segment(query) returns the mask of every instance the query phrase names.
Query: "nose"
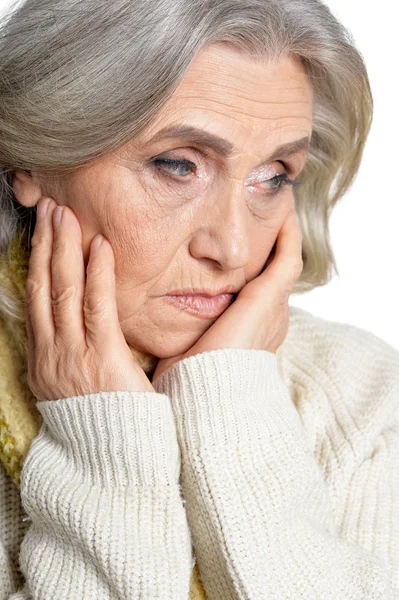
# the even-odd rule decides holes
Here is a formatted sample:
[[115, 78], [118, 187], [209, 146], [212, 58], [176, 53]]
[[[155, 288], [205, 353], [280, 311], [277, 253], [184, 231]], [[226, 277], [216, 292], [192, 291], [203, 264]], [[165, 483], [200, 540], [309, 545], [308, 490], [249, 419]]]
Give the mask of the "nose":
[[251, 257], [251, 247], [250, 214], [244, 196], [245, 186], [242, 180], [230, 179], [223, 189], [212, 195], [203, 206], [198, 217], [201, 225], [192, 237], [190, 244], [190, 254], [198, 259], [207, 259], [218, 263], [223, 270], [232, 270], [245, 267]]

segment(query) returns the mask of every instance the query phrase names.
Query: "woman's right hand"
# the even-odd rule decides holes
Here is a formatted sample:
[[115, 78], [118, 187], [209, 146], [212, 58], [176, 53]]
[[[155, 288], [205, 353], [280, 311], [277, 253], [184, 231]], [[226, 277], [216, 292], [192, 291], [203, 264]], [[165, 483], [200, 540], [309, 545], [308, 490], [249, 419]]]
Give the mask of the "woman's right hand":
[[[36, 398], [41, 401], [52, 400], [104, 391], [155, 391], [145, 373], [135, 360], [123, 335], [118, 318], [115, 289], [114, 256], [110, 243], [104, 238], [98, 249], [94, 249], [92, 240], [88, 265], [85, 269], [82, 247], [82, 233], [78, 219], [69, 207], [62, 206], [62, 221], [55, 227], [53, 221], [56, 205], [53, 199], [43, 198], [38, 205], [37, 220], [32, 240], [26, 289], [25, 315], [28, 339], [28, 384]], [[47, 213], [40, 219], [46, 200], [50, 200]]]

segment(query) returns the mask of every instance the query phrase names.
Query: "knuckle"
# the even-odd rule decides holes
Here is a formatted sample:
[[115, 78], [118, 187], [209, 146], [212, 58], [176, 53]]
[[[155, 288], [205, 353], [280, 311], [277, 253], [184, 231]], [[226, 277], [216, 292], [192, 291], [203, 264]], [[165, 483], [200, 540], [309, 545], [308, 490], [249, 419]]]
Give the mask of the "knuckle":
[[62, 305], [67, 304], [74, 300], [76, 296], [76, 287], [73, 285], [65, 287], [61, 289], [52, 289], [51, 296], [52, 294], [52, 305], [54, 309]]
[[108, 312], [108, 301], [106, 297], [102, 295], [94, 294], [86, 294], [84, 301], [84, 308], [85, 314], [98, 316], [102, 315], [106, 316]]
[[302, 272], [304, 264], [302, 259], [297, 259], [299, 260], [295, 261], [293, 269], [293, 273], [295, 278], [298, 278]]
[[103, 265], [95, 264], [92, 263], [88, 268], [88, 276], [91, 278], [95, 278], [93, 279], [100, 278], [104, 273], [104, 267]]
[[26, 301], [28, 305], [33, 299], [40, 297], [44, 295], [45, 291], [43, 286], [40, 282], [36, 281], [33, 277], [29, 276], [26, 281]]
[[292, 286], [298, 278], [300, 275], [303, 269], [303, 263], [302, 259], [295, 259], [295, 260], [291, 262], [290, 266], [288, 269], [288, 286]]

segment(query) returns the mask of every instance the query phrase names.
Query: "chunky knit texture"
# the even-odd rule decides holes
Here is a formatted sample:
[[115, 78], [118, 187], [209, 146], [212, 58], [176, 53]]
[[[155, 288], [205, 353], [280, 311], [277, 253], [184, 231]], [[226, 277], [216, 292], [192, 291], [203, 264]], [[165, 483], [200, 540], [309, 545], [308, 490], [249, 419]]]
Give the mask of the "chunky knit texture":
[[[28, 344], [26, 326], [24, 320], [18, 321], [5, 314], [0, 314], [0, 457], [8, 473], [18, 487], [20, 483], [20, 474], [23, 462], [33, 438], [38, 434], [42, 421], [41, 415], [35, 406], [37, 401], [30, 389], [27, 382], [28, 360]], [[0, 286], [13, 295], [15, 300], [21, 305], [25, 297], [26, 284], [29, 262], [29, 239], [27, 229], [22, 232], [18, 230], [9, 248], [8, 254], [5, 260], [0, 261]], [[158, 360], [155, 356], [147, 355], [130, 346], [131, 353], [140, 366], [150, 379], [154, 371]]]
[[[109, 392], [38, 403], [44, 424], [29, 448], [21, 478], [22, 511], [10, 477], [2, 480], [1, 551], [2, 598], [47, 600], [165, 598], [188, 600], [194, 548], [208, 599], [276, 599], [387, 600], [399, 597], [399, 352], [380, 339], [353, 326], [329, 322], [291, 306], [290, 329], [279, 356], [262, 350], [224, 349], [206, 352], [179, 362], [153, 382], [157, 392]], [[12, 595], [18, 584], [15, 566], [19, 554], [26, 590]], [[22, 522], [25, 513], [32, 521]]]
[[[9, 489], [9, 476], [18, 488], [20, 484], [20, 477], [23, 464], [32, 441], [38, 434], [43, 421], [42, 416], [36, 406], [37, 401], [28, 386], [27, 373], [28, 347], [25, 320], [18, 321], [11, 317], [4, 311], [0, 316], [0, 460], [4, 467], [5, 473], [0, 462], [0, 534], [4, 527], [3, 523], [8, 523], [4, 535], [0, 540], [0, 598], [8, 597], [7, 589], [17, 588], [22, 577], [18, 571], [18, 560], [19, 546], [27, 528], [27, 521], [20, 516], [22, 509], [19, 493], [15, 488]], [[27, 229], [17, 231], [5, 257], [0, 262], [0, 286], [14, 296], [14, 300], [22, 304], [25, 294], [29, 260], [29, 235]], [[130, 346], [131, 353], [139, 365], [151, 380], [158, 358], [143, 353], [136, 348]], [[206, 599], [197, 564], [194, 564], [189, 595], [191, 600], [202, 600]], [[3, 551], [2, 543], [10, 550], [7, 557]], [[9, 506], [14, 513], [9, 515]], [[19, 508], [15, 512], [16, 502]]]
[[[289, 332], [277, 355], [264, 350], [220, 348], [181, 360], [153, 382], [155, 392], [102, 392], [38, 403], [35, 407], [42, 423], [25, 456], [19, 490], [5, 466], [0, 465], [0, 600], [190, 599], [232, 600], [399, 600], [399, 352], [381, 339], [355, 326], [327, 321], [291, 305]], [[192, 588], [194, 563], [198, 566], [206, 593]]]

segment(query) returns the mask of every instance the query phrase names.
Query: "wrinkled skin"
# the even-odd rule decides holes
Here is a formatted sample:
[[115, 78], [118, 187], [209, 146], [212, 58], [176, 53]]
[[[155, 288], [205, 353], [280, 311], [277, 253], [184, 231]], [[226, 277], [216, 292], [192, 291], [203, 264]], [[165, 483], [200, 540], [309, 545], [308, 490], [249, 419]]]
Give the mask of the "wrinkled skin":
[[[282, 59], [278, 64], [261, 63], [222, 44], [210, 46], [201, 51], [172, 96], [146, 131], [96, 163], [62, 179], [57, 189], [46, 189], [46, 182], [36, 174], [16, 171], [13, 186], [17, 200], [28, 207], [37, 204], [43, 196], [51, 195], [59, 205], [68, 206], [75, 214], [81, 227], [84, 263], [88, 261], [90, 244], [96, 233], [101, 232], [111, 244], [115, 256], [116, 300], [121, 329], [128, 344], [146, 353], [168, 360], [189, 351], [216, 320], [203, 320], [167, 304], [161, 297], [173, 289], [206, 287], [215, 290], [231, 284], [240, 290], [260, 274], [286, 219], [295, 206], [292, 187], [286, 184], [276, 195], [269, 179], [286, 172], [291, 179], [297, 178], [306, 163], [307, 149], [268, 162], [268, 158], [278, 145], [312, 135], [312, 92], [308, 79], [299, 62], [291, 58]], [[191, 125], [223, 137], [234, 144], [233, 154], [228, 158], [221, 158], [214, 150], [176, 137], [153, 143], [149, 141], [159, 129], [174, 124]], [[150, 164], [150, 158], [160, 157], [188, 159], [197, 167], [190, 171], [185, 167]]]

